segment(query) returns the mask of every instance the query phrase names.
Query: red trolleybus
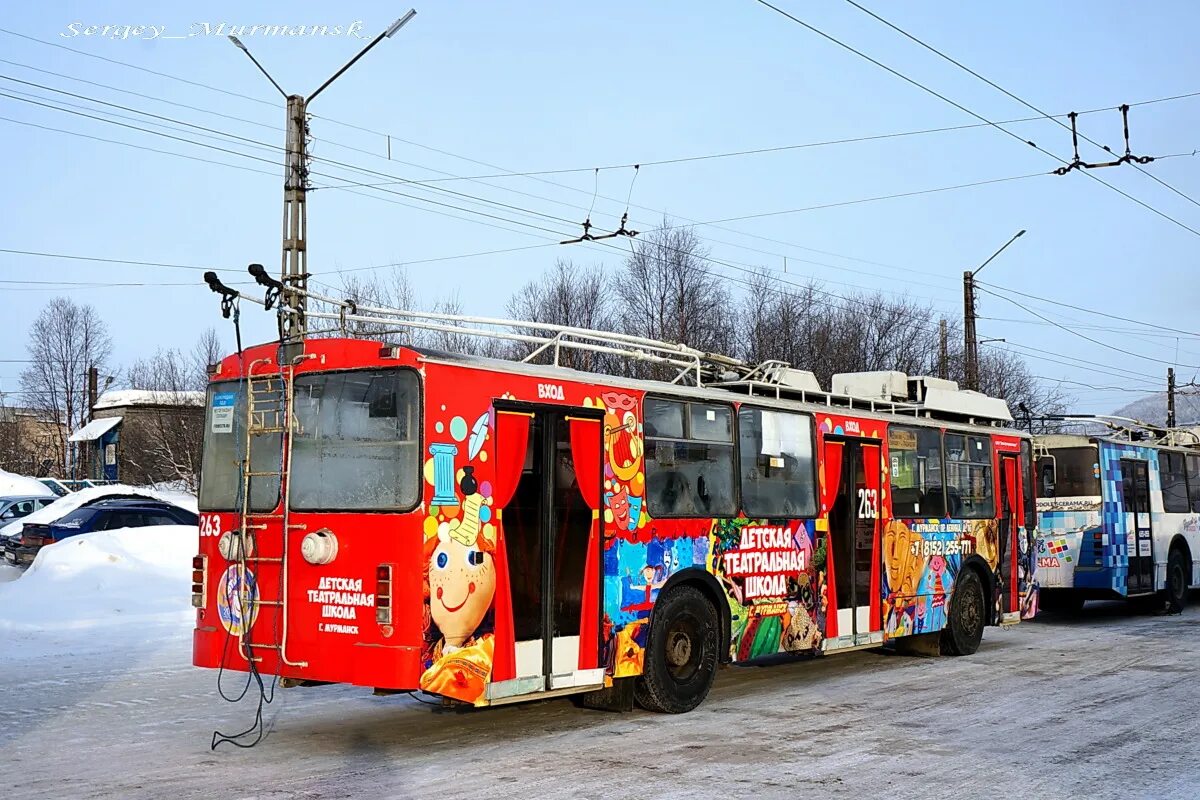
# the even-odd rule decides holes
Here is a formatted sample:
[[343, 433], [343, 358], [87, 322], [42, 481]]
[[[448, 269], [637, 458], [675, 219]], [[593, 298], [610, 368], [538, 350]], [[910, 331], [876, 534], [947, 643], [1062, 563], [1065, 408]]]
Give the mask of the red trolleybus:
[[[887, 373], [841, 374], [825, 392], [812, 375], [775, 362], [758, 366], [632, 337], [521, 323], [505, 338], [544, 343], [525, 363], [451, 355], [352, 339], [309, 339], [292, 348], [258, 345], [223, 360], [211, 376], [205, 425], [199, 553], [194, 572], [194, 664], [282, 676], [286, 685], [344, 682], [385, 691], [420, 691], [476, 706], [587, 692], [585, 702], [684, 713], [705, 698], [719, 664], [783, 652], [816, 654], [884, 645], [918, 636], [957, 656], [975, 652], [986, 625], [1015, 622], [1034, 602], [1027, 557], [1033, 511], [1029, 437], [1011, 428], [1005, 403], [934, 379]], [[566, 352], [630, 356], [669, 372], [676, 380], [633, 380], [558, 366]], [[444, 325], [444, 318], [427, 314], [419, 324]]]

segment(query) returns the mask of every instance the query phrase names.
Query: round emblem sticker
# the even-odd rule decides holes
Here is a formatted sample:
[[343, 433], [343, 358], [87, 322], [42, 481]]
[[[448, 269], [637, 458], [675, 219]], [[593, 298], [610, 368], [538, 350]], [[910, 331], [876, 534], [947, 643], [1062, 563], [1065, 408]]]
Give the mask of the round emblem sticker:
[[219, 617], [226, 630], [231, 634], [237, 636], [244, 635], [255, 622], [258, 611], [258, 591], [253, 573], [248, 568], [243, 572], [239, 565], [232, 565], [223, 573], [217, 588], [217, 601]]

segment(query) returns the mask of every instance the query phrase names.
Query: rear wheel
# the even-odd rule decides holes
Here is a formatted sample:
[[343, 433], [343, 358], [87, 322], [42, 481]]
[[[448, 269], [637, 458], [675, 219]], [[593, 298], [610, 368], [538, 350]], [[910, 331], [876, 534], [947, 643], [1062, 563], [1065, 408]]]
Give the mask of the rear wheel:
[[955, 580], [951, 598], [948, 622], [942, 633], [941, 648], [944, 654], [961, 656], [973, 654], [977, 649], [981, 641], [985, 624], [986, 605], [982, 583], [977, 573], [972, 569], [964, 569]]
[[718, 660], [718, 612], [699, 590], [690, 586], [679, 586], [658, 598], [653, 613], [644, 659], [644, 672], [635, 684], [635, 699], [644, 709], [667, 713], [684, 713], [697, 707], [708, 694], [715, 676]]
[[1189, 583], [1189, 565], [1181, 547], [1175, 547], [1170, 550], [1167, 566], [1165, 594], [1169, 612], [1180, 613], [1187, 603]]

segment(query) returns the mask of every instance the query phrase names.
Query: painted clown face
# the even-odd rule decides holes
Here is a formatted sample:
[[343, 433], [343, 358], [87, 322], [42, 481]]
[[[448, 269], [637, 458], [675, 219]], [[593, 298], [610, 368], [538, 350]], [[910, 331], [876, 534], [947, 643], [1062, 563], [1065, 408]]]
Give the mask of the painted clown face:
[[627, 529], [630, 518], [630, 507], [628, 490], [622, 486], [619, 491], [611, 495], [609, 502], [610, 507], [613, 513], [615, 524], [621, 529]]
[[448, 536], [440, 539], [429, 560], [430, 609], [433, 620], [443, 635], [447, 646], [460, 647], [467, 642], [483, 620], [491, 605], [496, 587], [496, 569], [492, 554], [479, 548], [479, 542], [466, 545]]

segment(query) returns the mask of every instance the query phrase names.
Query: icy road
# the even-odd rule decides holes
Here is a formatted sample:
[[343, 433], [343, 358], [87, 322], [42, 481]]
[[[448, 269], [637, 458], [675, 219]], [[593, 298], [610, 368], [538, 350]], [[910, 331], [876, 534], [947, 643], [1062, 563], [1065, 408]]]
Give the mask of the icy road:
[[813, 661], [723, 670], [706, 704], [687, 716], [582, 711], [563, 700], [484, 711], [445, 712], [402, 697], [373, 697], [367, 689], [327, 687], [282, 690], [268, 712], [273, 731], [256, 749], [208, 748], [212, 729], [239, 730], [253, 718], [252, 704], [227, 705], [215, 694], [215, 673], [190, 668], [188, 631], [173, 625], [148, 625], [132, 650], [105, 652], [102, 641], [74, 633], [6, 635], [0, 641], [0, 763], [8, 798], [351, 798], [731, 797], [1196, 798], [1200, 793], [1200, 611], [1164, 618], [1135, 615], [1120, 605], [1091, 605], [1078, 622], [1051, 618], [1007, 631], [990, 628], [976, 657], [932, 659], [867, 652]]

